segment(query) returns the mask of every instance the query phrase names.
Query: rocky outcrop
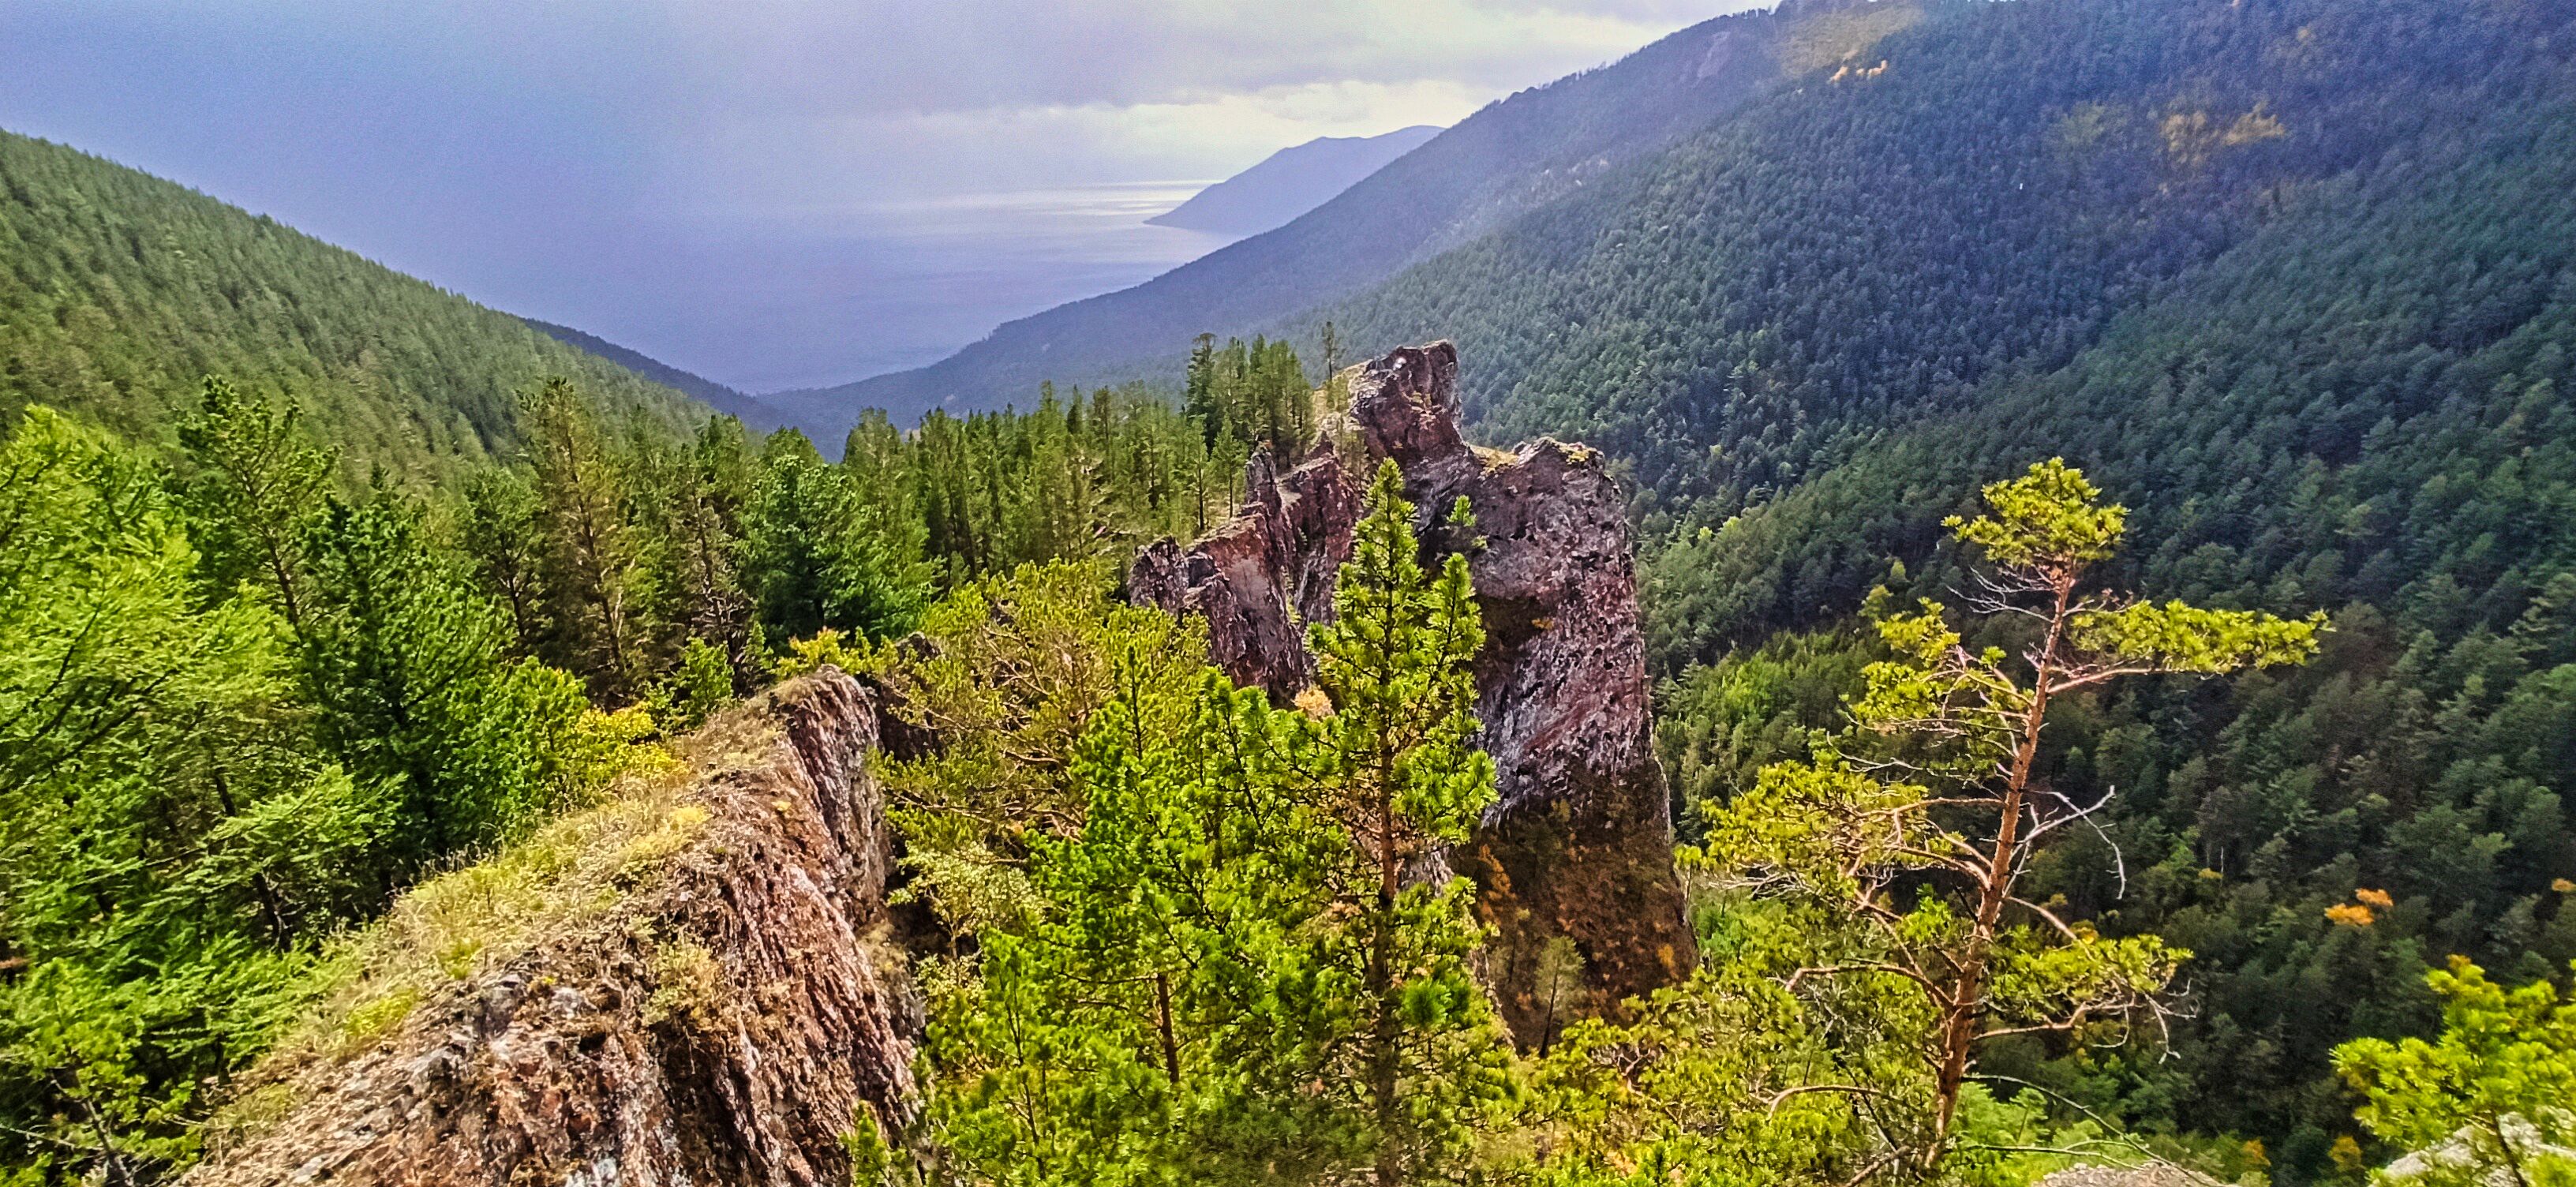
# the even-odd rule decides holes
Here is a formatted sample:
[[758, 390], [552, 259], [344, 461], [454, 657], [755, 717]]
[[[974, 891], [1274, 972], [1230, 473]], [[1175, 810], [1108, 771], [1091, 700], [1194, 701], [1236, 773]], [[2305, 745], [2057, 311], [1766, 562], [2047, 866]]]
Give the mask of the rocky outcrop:
[[1277, 473], [1268, 451], [1257, 453], [1247, 466], [1247, 503], [1236, 515], [1185, 549], [1167, 536], [1143, 549], [1130, 567], [1127, 590], [1134, 601], [1207, 618], [1212, 661], [1240, 686], [1261, 688], [1283, 701], [1311, 683], [1314, 663], [1304, 644], [1303, 624], [1330, 616], [1334, 573], [1350, 552], [1359, 510], [1359, 484], [1325, 443], [1285, 476]]
[[736, 739], [721, 761], [705, 764], [669, 814], [689, 827], [666, 854], [647, 846], [623, 856], [613, 879], [634, 889], [614, 906], [568, 918], [529, 947], [430, 994], [366, 1051], [313, 1060], [277, 1089], [301, 1101], [247, 1142], [202, 1164], [185, 1181], [203, 1187], [315, 1183], [449, 1185], [846, 1185], [851, 1179], [846, 1137], [912, 1109], [915, 1034], [903, 957], [881, 940], [891, 846], [878, 789], [861, 764], [879, 738], [872, 691], [834, 669], [783, 686], [707, 734]]
[[[1236, 517], [1187, 548], [1167, 539], [1142, 551], [1129, 571], [1131, 599], [1206, 618], [1213, 660], [1240, 684], [1261, 687], [1283, 703], [1310, 684], [1314, 667], [1302, 626], [1329, 616], [1333, 575], [1349, 553], [1363, 479], [1334, 446], [1400, 465], [1426, 551], [1467, 555], [1489, 641], [1477, 664], [1482, 745], [1496, 760], [1499, 796], [1467, 844], [1449, 855], [1450, 867], [1478, 881], [1480, 910], [1496, 934], [1485, 960], [1505, 1017], [1524, 1044], [1541, 1040], [1565, 1005], [1549, 949], [1562, 936], [1580, 953], [1593, 1002], [1604, 1006], [1674, 981], [1696, 962], [1674, 869], [1667, 785], [1655, 755], [1626, 504], [1596, 451], [1543, 439], [1508, 454], [1474, 448], [1462, 439], [1454, 401], [1457, 355], [1448, 343], [1398, 350], [1355, 371], [1347, 421], [1285, 476], [1257, 457], [1248, 473], [1249, 502]], [[1462, 496], [1475, 516], [1474, 539], [1452, 539], [1439, 522]]]

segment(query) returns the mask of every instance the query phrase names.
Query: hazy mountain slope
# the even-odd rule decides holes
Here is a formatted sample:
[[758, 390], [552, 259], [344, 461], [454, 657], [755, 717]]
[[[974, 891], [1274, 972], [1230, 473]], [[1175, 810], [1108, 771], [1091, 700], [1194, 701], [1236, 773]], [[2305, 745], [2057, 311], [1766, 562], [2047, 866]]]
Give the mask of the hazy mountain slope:
[[1277, 151], [1251, 168], [1204, 189], [1176, 208], [1145, 221], [1149, 223], [1245, 237], [1273, 229], [1312, 209], [1439, 133], [1437, 125], [1418, 125], [1372, 137], [1323, 137]]
[[524, 317], [519, 320], [558, 341], [581, 350], [682, 393], [723, 414], [735, 417], [756, 432], [769, 432], [785, 424], [776, 412], [746, 393], [660, 361], [642, 353], [570, 327]]
[[1495, 102], [1285, 227], [1238, 242], [1144, 284], [1005, 324], [986, 339], [931, 367], [832, 388], [762, 397], [800, 417], [845, 424], [863, 407], [884, 407], [901, 423], [934, 405], [991, 406], [1026, 396], [1041, 379], [1091, 380], [1172, 367], [1198, 332], [1240, 333], [1366, 284], [1584, 186], [1696, 130], [1780, 77], [1779, 56], [1808, 57], [1841, 39], [1861, 43], [1908, 21], [1916, 10], [1898, 1], [1864, 6], [1839, 0], [1791, 1], [1776, 12], [1720, 17], [1671, 35], [1619, 61]]
[[513, 439], [515, 392], [551, 375], [569, 376], [608, 401], [677, 417], [690, 407], [680, 393], [535, 331], [514, 318], [173, 183], [49, 142], [0, 132], [0, 417], [40, 402], [91, 417], [139, 439], [164, 439], [209, 372], [252, 390], [291, 392], [304, 405], [310, 426], [360, 459], [426, 466], [489, 453]]

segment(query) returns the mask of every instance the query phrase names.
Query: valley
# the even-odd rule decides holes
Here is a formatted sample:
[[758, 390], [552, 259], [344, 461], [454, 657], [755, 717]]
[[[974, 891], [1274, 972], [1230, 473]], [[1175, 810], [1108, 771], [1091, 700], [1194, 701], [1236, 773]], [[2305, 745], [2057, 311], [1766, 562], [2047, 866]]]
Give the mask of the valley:
[[571, 326], [519, 318], [78, 148], [0, 132], [0, 1184], [860, 1183], [2201, 1184], [2553, 1183], [2576, 1171], [2576, 825], [2576, 6], [2557, 0], [1790, 0], [1688, 26], [1625, 57], [1407, 135], [1353, 182], [1320, 165], [1299, 212], [1146, 282], [1016, 320], [940, 363], [835, 387], [747, 394]]

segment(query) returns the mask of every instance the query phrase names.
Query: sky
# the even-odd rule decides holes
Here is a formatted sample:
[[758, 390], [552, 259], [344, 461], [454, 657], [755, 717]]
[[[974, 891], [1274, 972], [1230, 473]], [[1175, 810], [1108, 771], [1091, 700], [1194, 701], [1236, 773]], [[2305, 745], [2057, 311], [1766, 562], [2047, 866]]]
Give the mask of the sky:
[[669, 0], [0, 0], [0, 128], [55, 140], [182, 182], [501, 309], [578, 327], [751, 392], [835, 384], [936, 360], [1008, 319], [1141, 281], [1225, 242], [1141, 221], [1281, 148], [1313, 138], [1454, 122], [1502, 96], [1611, 59], [1744, 0], [853, 0], [836, 3]]

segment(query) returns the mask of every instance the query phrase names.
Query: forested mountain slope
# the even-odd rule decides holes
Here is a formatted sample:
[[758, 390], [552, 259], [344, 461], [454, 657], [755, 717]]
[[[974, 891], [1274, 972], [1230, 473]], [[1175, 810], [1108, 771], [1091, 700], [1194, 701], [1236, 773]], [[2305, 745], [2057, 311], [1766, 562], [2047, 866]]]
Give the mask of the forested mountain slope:
[[1463, 242], [1582, 187], [1685, 136], [1780, 78], [1783, 58], [1797, 65], [1834, 58], [1914, 19], [1913, 4], [1793, 0], [1774, 12], [1722, 17], [1682, 30], [1618, 62], [1495, 102], [1290, 224], [1227, 247], [1137, 287], [1075, 303], [1004, 325], [986, 339], [931, 367], [771, 399], [803, 417], [821, 439], [868, 407], [885, 408], [904, 424], [932, 406], [993, 407], [1024, 396], [1043, 380], [1123, 379], [1166, 369], [1197, 333], [1238, 333], [1379, 280], [1397, 268]]
[[[2095, 471], [2135, 513], [2131, 581], [2154, 596], [2334, 614], [2335, 629], [2314, 666], [2222, 696], [2157, 690], [2103, 701], [2056, 740], [2050, 778], [2079, 803], [2117, 791], [2107, 835], [2128, 858], [2125, 898], [2101, 844], [2058, 855], [2047, 885], [2117, 928], [2152, 929], [2196, 951], [2197, 1016], [2178, 1033], [2177, 1063], [2097, 1077], [2172, 1124], [2270, 1135], [2289, 1182], [2322, 1176], [2350, 1103], [2324, 1073], [2324, 1053], [2347, 1036], [2429, 1031], [2434, 1004], [2417, 986], [2422, 966], [2458, 952], [2529, 981], [2576, 960], [2576, 852], [2563, 802], [2576, 785], [2576, 370], [2575, 107], [2534, 98], [2474, 142], [2428, 149], [2306, 196], [2297, 210], [2114, 326], [2069, 366], [1981, 387], [1970, 411], [1874, 441], [1772, 502], [1667, 550], [1657, 562], [1666, 657], [1708, 654], [1847, 613], [1873, 581], [1890, 580], [1900, 596], [1950, 597], [1961, 576], [1933, 537], [1981, 476], [2019, 460], [2060, 454]], [[1671, 743], [1704, 794], [1722, 795], [1731, 770], [1834, 715], [1830, 704], [1790, 694], [1849, 676], [1848, 646], [1782, 643], [1772, 667], [1741, 657], [1693, 672], [1671, 692]], [[2349, 908], [2363, 889], [2389, 897], [2356, 917]]]
[[2061, 366], [2117, 313], [2306, 200], [2315, 187], [2512, 115], [2557, 67], [2566, 4], [2137, 3], [2126, 0], [2055, 0], [1952, 9], [1736, 114], [1654, 163], [1353, 298], [1323, 306], [1297, 324], [1331, 319], [1358, 351], [1435, 334], [1457, 338], [1466, 357], [1490, 360], [1467, 376], [1469, 408], [1498, 439], [1548, 431], [1631, 455], [1641, 481], [1670, 507], [1706, 498], [1716, 518], [1804, 476], [1814, 463], [1908, 415], [1962, 404], [1985, 375], [2010, 367]]
[[431, 466], [487, 456], [515, 440], [515, 392], [553, 375], [570, 378], [608, 402], [677, 418], [689, 404], [680, 394], [475, 303], [194, 191], [59, 145], [0, 132], [0, 418], [13, 419], [34, 403], [90, 417], [136, 439], [167, 441], [178, 412], [194, 406], [201, 378], [216, 373], [255, 391], [293, 393], [314, 430], [358, 459]]
[[1668, 746], [1692, 809], [1716, 805], [1834, 724], [1871, 647], [1847, 626], [1874, 584], [1897, 606], [1971, 587], [1938, 526], [1990, 478], [2061, 453], [2135, 510], [2119, 585], [2205, 604], [2334, 615], [2319, 662], [2292, 674], [2194, 690], [2151, 684], [2072, 709], [2040, 763], [2053, 790], [2083, 804], [2112, 793], [2101, 836], [2067, 840], [2039, 863], [2040, 891], [2109, 932], [2153, 931], [2195, 952], [2172, 1050], [1997, 1052], [1993, 1065], [2097, 1106], [2128, 1125], [2262, 1138], [2276, 1183], [2332, 1179], [2353, 1101], [2328, 1072], [2327, 1051], [2355, 1034], [2428, 1034], [2438, 1023], [2422, 970], [2457, 952], [2529, 981], [2576, 959], [2576, 856], [2562, 802], [2576, 777], [2576, 411], [2567, 406], [2576, 318], [2576, 89], [2568, 70], [2576, 4], [2036, 1], [1955, 11], [1746, 109], [1654, 164], [1291, 325], [1333, 320], [1356, 349], [1438, 332], [1460, 338], [1472, 408], [1490, 438], [1549, 432], [1602, 444], [1634, 467], [1650, 529], [1667, 539], [1650, 566]]

